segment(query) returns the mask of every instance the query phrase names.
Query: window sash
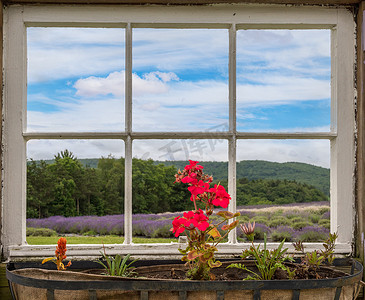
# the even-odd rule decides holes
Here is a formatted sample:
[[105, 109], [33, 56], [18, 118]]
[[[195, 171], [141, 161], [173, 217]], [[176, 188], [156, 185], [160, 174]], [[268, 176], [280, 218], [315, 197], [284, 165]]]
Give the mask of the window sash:
[[[5, 28], [6, 35], [5, 42], [4, 144], [3, 239], [6, 256], [17, 257], [29, 254], [29, 249], [33, 249], [36, 256], [47, 250], [47, 246], [26, 246], [26, 196], [26, 141], [33, 139], [123, 139], [125, 144], [125, 245], [113, 245], [111, 251], [147, 255], [159, 254], [174, 255], [178, 245], [133, 245], [132, 240], [132, 144], [134, 139], [228, 139], [228, 190], [232, 197], [229, 209], [235, 213], [236, 207], [236, 143], [238, 139], [328, 139], [331, 145], [331, 230], [339, 233], [337, 253], [350, 253], [353, 236], [354, 216], [353, 206], [354, 202], [353, 180], [354, 164], [354, 88], [353, 75], [355, 35], [355, 27], [352, 14], [345, 9], [337, 8], [232, 5], [214, 5], [207, 7], [97, 7], [89, 6], [61, 7], [45, 6], [8, 6], [5, 12], [6, 19]], [[26, 27], [118, 27], [125, 28], [126, 39], [125, 88], [125, 132], [26, 132]], [[229, 131], [223, 132], [132, 132], [132, 29], [144, 27], [161, 28], [224, 28], [229, 30]], [[331, 88], [331, 132], [282, 133], [268, 132], [236, 132], [236, 32], [240, 29], [331, 29], [331, 71], [332, 75]], [[221, 253], [240, 253], [243, 245], [237, 243], [236, 232], [232, 231], [229, 236], [229, 243], [220, 245]], [[74, 255], [86, 255], [85, 249], [89, 255], [99, 255], [99, 246], [86, 247], [69, 245], [69, 248], [82, 249], [82, 253]], [[318, 247], [316, 242], [309, 247]]]

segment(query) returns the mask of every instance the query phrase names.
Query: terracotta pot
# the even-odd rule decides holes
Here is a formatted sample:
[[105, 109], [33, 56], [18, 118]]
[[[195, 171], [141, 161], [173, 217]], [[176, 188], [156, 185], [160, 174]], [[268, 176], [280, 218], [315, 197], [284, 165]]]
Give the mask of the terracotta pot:
[[[215, 299], [219, 300], [254, 299], [280, 300], [291, 299], [314, 299], [318, 300], [331, 299], [355, 299], [360, 289], [360, 281], [362, 277], [362, 266], [359, 262], [338, 260], [334, 263], [344, 266], [348, 263], [352, 264], [352, 274], [331, 279], [307, 280], [236, 281], [204, 281], [161, 279], [131, 278], [125, 278], [69, 271], [58, 271], [35, 268], [15, 268], [8, 264], [7, 275], [14, 298], [19, 300], [66, 299], [105, 299], [152, 300], [156, 299], [175, 300], [192, 299], [196, 300]], [[157, 272], [162, 269], [169, 270], [183, 268], [182, 265], [169, 265], [162, 266], [153, 266], [138, 268], [143, 277], [143, 272]], [[149, 261], [143, 261], [147, 266]]]

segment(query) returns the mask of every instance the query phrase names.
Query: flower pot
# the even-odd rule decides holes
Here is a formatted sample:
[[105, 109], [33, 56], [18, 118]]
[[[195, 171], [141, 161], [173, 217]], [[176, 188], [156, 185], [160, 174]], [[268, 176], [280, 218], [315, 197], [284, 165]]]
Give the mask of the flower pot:
[[[210, 299], [224, 300], [235, 299], [281, 299], [322, 299], [355, 299], [360, 289], [360, 281], [362, 277], [362, 265], [355, 260], [335, 260], [335, 266], [352, 268], [350, 273], [339, 277], [330, 279], [251, 281], [238, 280], [234, 281], [205, 281], [135, 278], [125, 278], [69, 271], [58, 271], [35, 268], [30, 268], [33, 264], [8, 264], [7, 275], [14, 299], [40, 300], [45, 299], [110, 299], [147, 300], [159, 299], [170, 300], [197, 299], [201, 300]], [[179, 269], [183, 266], [173, 261], [164, 266], [151, 266], [159, 262], [153, 261], [139, 261], [141, 273], [161, 269]], [[82, 266], [88, 262], [74, 262], [73, 267], [81, 270], [89, 267]]]

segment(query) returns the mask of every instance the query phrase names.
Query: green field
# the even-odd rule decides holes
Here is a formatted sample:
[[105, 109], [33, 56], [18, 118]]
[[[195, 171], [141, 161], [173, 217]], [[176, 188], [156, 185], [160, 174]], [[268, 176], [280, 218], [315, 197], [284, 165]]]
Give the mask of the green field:
[[[67, 241], [67, 244], [120, 244], [124, 242], [124, 238], [119, 236], [107, 235], [105, 236], [70, 236], [66, 237]], [[62, 236], [53, 236], [49, 237], [37, 236], [28, 236], [27, 241], [29, 245], [46, 245], [55, 244], [56, 246], [58, 239]], [[164, 243], [177, 242], [177, 239], [153, 238], [141, 238], [135, 237], [137, 238], [133, 238], [133, 243]]]

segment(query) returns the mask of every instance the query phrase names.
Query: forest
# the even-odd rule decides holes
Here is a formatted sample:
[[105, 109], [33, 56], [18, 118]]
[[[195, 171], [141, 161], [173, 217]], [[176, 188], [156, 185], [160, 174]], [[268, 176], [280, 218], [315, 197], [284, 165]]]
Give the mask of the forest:
[[[72, 152], [66, 150], [56, 154], [53, 160], [42, 161], [28, 160], [27, 165], [27, 218], [44, 218], [57, 215], [68, 217], [73, 216], [94, 215], [98, 216], [120, 214], [124, 214], [124, 158], [104, 157], [97, 159], [77, 159]], [[311, 165], [298, 163], [274, 163], [263, 161], [242, 161], [237, 164], [237, 205], [277, 204], [300, 203], [329, 200], [329, 170]], [[182, 211], [190, 208], [189, 193], [183, 184], [174, 184], [174, 175], [179, 168], [183, 168], [188, 162], [159, 162], [151, 160], [144, 160], [133, 158], [132, 186], [133, 214], [141, 213], [145, 214]], [[227, 188], [227, 162], [202, 162], [206, 174], [213, 175], [215, 184], [219, 182]]]

